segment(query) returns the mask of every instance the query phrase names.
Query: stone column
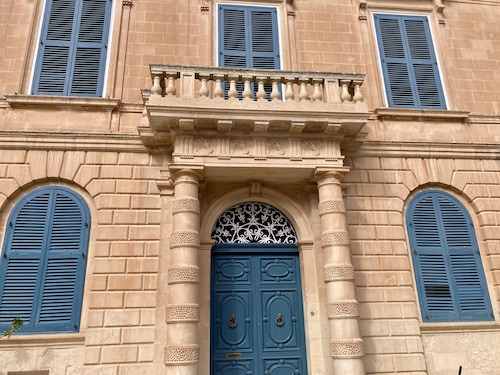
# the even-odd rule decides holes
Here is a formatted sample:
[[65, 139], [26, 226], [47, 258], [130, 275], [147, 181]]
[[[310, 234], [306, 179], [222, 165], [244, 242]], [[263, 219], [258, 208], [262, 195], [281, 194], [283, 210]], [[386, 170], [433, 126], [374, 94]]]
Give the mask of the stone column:
[[199, 268], [198, 263], [200, 215], [200, 205], [198, 195], [199, 182], [202, 176], [201, 169], [190, 168], [171, 170], [174, 183], [174, 199], [172, 207], [172, 232], [170, 240], [171, 261], [168, 272], [169, 298], [166, 310], [167, 334], [167, 342], [164, 359], [168, 375], [196, 375], [199, 358], [198, 331], [198, 324], [200, 317], [200, 309], [198, 301]]
[[342, 195], [341, 182], [345, 170], [316, 170], [319, 198], [319, 212], [322, 232], [321, 237], [324, 260], [324, 278], [327, 288], [327, 312], [329, 321], [330, 337], [330, 354], [333, 359], [333, 374], [365, 375], [363, 362], [364, 350], [359, 328], [359, 306], [355, 296], [354, 273], [351, 256], [345, 205]]

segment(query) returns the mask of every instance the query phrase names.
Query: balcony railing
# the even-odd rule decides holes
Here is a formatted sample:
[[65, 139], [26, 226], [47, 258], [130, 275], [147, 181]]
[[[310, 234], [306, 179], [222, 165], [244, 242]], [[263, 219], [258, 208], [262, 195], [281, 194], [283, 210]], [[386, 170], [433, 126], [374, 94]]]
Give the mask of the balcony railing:
[[[218, 100], [266, 101], [283, 102], [359, 103], [363, 102], [361, 87], [365, 75], [357, 74], [272, 70], [264, 70], [186, 66], [160, 65], [151, 65], [152, 86], [150, 94], [154, 102], [154, 97], [176, 98], [194, 98]], [[223, 89], [224, 83], [228, 86], [225, 93]]]

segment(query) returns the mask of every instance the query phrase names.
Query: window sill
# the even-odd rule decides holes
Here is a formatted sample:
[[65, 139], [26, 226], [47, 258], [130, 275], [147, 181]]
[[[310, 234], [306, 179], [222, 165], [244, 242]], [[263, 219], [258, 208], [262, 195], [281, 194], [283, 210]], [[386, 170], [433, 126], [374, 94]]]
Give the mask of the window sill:
[[464, 122], [468, 119], [470, 112], [466, 111], [438, 110], [407, 109], [397, 108], [375, 108], [374, 113], [378, 119], [393, 119], [407, 121], [421, 121], [444, 122]]
[[93, 98], [73, 97], [59, 96], [37, 95], [4, 94], [6, 101], [12, 108], [24, 108], [29, 107], [44, 108], [53, 108], [55, 107], [81, 110], [86, 111], [99, 111], [104, 110], [111, 111], [118, 108], [120, 101], [119, 99], [101, 98]]
[[431, 323], [420, 323], [420, 329], [422, 334], [450, 333], [455, 333], [482, 332], [496, 332], [500, 331], [500, 322], [491, 321], [489, 322], [453, 322]]
[[53, 334], [33, 334], [13, 335], [8, 338], [7, 337], [0, 339], [0, 347], [7, 347], [11, 348], [16, 347], [39, 347], [56, 345], [59, 346], [72, 346], [83, 345], [85, 340], [85, 334], [81, 333], [57, 333]]

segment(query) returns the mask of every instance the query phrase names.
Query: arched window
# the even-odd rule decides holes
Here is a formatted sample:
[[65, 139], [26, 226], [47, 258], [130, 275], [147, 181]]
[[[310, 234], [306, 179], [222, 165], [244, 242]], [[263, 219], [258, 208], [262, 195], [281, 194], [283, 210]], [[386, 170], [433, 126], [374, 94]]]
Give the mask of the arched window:
[[461, 321], [482, 321], [493, 320], [493, 313], [489, 297], [480, 255], [472, 221], [469, 214], [458, 200], [449, 194], [439, 190], [429, 190], [418, 194], [411, 200], [407, 212], [407, 225], [423, 321], [430, 322]]
[[215, 225], [211, 237], [218, 244], [242, 243], [283, 244], [295, 244], [297, 241], [297, 236], [292, 224], [286, 216], [274, 207], [265, 203], [259, 202], [245, 202], [234, 206], [223, 213]]
[[90, 224], [90, 217], [88, 207], [79, 195], [64, 187], [52, 186], [35, 190], [22, 199], [14, 208], [8, 220], [0, 265], [0, 330], [8, 329], [14, 318], [21, 317], [24, 323], [19, 333], [75, 332], [79, 330], [81, 307]]

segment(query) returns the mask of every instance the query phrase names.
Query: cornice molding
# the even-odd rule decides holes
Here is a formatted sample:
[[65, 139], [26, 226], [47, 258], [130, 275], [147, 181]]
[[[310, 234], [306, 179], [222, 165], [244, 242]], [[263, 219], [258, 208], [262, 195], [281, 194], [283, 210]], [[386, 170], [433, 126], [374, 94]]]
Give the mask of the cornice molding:
[[0, 131], [0, 148], [5, 149], [53, 150], [74, 151], [117, 151], [136, 152], [141, 153], [148, 152], [138, 135], [130, 134], [125, 135], [121, 134], [75, 132], [74, 133], [27, 131]]
[[373, 112], [376, 117], [381, 120], [390, 119], [394, 119], [400, 121], [416, 121], [414, 120], [432, 122], [464, 122], [469, 118], [470, 112], [466, 111], [440, 110], [405, 109], [395, 108], [376, 108]]
[[349, 151], [345, 153], [345, 157], [356, 157], [365, 156], [398, 158], [398, 157], [421, 158], [460, 159], [483, 159], [498, 160], [500, 157], [500, 144], [490, 143], [491, 144], [479, 143], [474, 144], [468, 143], [425, 142], [387, 141], [365, 141], [360, 148], [354, 151]]
[[99, 97], [93, 98], [72, 97], [60, 96], [36, 95], [12, 94], [5, 94], [5, 99], [11, 108], [28, 108], [26, 107], [46, 108], [51, 109], [55, 107], [69, 109], [87, 111], [99, 111], [106, 110], [111, 111], [118, 108], [120, 101], [119, 99], [103, 98]]

